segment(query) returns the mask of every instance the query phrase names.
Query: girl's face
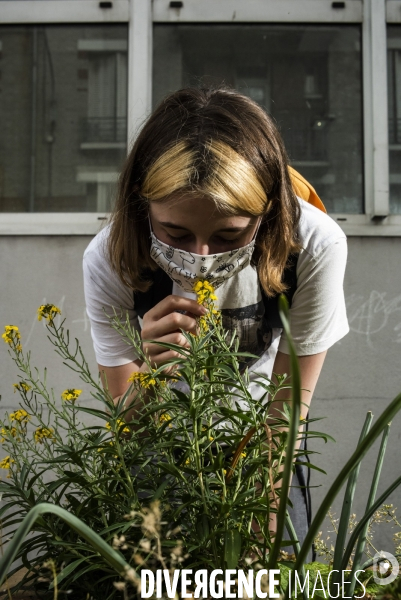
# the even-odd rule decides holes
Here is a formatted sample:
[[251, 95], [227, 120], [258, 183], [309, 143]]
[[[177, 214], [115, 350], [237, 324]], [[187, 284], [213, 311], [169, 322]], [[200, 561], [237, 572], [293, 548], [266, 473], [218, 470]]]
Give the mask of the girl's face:
[[261, 218], [244, 213], [230, 216], [221, 214], [217, 209], [215, 203], [208, 198], [190, 196], [164, 202], [151, 202], [149, 211], [153, 232], [159, 240], [176, 248], [202, 255], [220, 253], [245, 246], [252, 241]]

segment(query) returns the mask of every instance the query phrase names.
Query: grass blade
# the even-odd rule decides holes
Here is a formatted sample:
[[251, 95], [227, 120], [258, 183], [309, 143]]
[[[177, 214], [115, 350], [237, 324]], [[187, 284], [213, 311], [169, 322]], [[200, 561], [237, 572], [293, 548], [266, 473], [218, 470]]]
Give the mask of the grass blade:
[[[345, 547], [346, 539], [348, 531], [348, 526], [358, 477], [361, 463], [359, 462], [355, 468], [351, 472], [349, 476], [343, 501], [339, 524], [333, 559], [333, 571], [338, 571], [333, 574], [332, 583], [333, 587], [336, 584], [339, 577], [339, 568], [341, 564], [343, 552]], [[357, 447], [362, 443], [368, 432], [374, 415], [369, 411], [366, 416], [365, 422], [361, 432]]]
[[[365, 515], [369, 511], [372, 506], [376, 496], [378, 484], [384, 459], [386, 447], [390, 429], [390, 423], [384, 430], [378, 455], [374, 473], [365, 511]], [[358, 539], [355, 551], [351, 575], [351, 583], [348, 591], [351, 596], [353, 596], [356, 583], [356, 579], [353, 577], [356, 571], [361, 568], [361, 560], [364, 550], [366, 542], [366, 536], [369, 525], [369, 519], [365, 525]]]
[[[329, 509], [337, 495], [347, 479], [351, 470], [359, 463], [378, 437], [393, 418], [401, 409], [401, 394], [399, 394], [390, 404], [379, 417], [366, 437], [347, 462], [334, 481], [322, 502], [313, 520], [300, 551], [295, 568], [299, 569], [304, 562], [308, 552]], [[400, 482], [401, 478], [394, 484], [393, 490]]]
[[129, 567], [122, 555], [109, 546], [104, 540], [89, 527], [79, 519], [61, 507], [46, 503], [42, 503], [32, 508], [26, 516], [14, 535], [12, 539], [8, 544], [0, 561], [0, 584], [1, 586], [13, 561], [18, 551], [26, 536], [32, 528], [37, 520], [45, 513], [51, 513], [63, 519], [67, 524], [90, 544], [109, 564], [120, 575], [124, 573]]

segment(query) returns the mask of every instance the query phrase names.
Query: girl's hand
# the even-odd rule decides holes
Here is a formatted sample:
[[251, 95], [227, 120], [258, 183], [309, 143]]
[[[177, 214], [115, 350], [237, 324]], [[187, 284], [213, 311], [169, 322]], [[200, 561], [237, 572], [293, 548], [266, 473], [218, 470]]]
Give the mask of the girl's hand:
[[181, 329], [189, 333], [197, 334], [197, 325], [196, 318], [207, 314], [207, 309], [200, 305], [194, 300], [174, 295], [169, 295], [150, 310], [144, 315], [141, 335], [143, 342], [143, 350], [148, 355], [150, 360], [155, 366], [159, 366], [165, 362], [174, 358], [184, 356], [176, 352], [145, 340], [151, 340], [174, 344], [184, 347], [190, 346], [187, 341], [180, 331]]

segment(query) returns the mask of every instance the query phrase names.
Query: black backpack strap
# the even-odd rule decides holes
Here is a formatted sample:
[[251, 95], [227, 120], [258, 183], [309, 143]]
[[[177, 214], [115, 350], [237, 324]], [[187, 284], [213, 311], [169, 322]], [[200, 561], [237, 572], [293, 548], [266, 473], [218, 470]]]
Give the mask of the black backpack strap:
[[135, 291], [133, 296], [135, 312], [142, 318], [146, 312], [147, 312], [167, 296], [172, 294], [173, 282], [171, 278], [160, 268], [155, 271], [148, 270], [144, 275], [144, 279], [147, 279], [153, 282], [148, 291], [144, 292]]
[[[287, 291], [285, 293], [290, 307], [291, 306], [293, 297], [297, 287], [297, 278], [296, 271], [298, 258], [298, 254], [294, 255], [290, 255], [284, 273], [283, 280], [288, 287]], [[279, 295], [268, 298], [261, 287], [263, 301], [265, 310], [265, 319], [269, 327], [274, 328], [282, 328], [282, 324], [278, 308], [278, 301]]]

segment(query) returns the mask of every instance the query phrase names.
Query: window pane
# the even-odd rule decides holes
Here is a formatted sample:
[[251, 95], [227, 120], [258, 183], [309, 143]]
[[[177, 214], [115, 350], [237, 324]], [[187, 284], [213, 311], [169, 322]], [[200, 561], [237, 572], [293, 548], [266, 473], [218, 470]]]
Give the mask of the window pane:
[[330, 212], [363, 213], [361, 59], [360, 26], [258, 25], [154, 25], [154, 63], [153, 96], [155, 105], [169, 92], [190, 85], [225, 83], [252, 97], [276, 120], [283, 136], [292, 166], [313, 184]]
[[401, 214], [401, 26], [388, 26], [387, 32], [388, 36], [388, 99], [389, 131], [389, 159], [390, 201], [390, 212]]
[[108, 210], [113, 197], [117, 176], [126, 153], [127, 117], [127, 25], [68, 26], [0, 26], [0, 126], [0, 212], [103, 212]]

